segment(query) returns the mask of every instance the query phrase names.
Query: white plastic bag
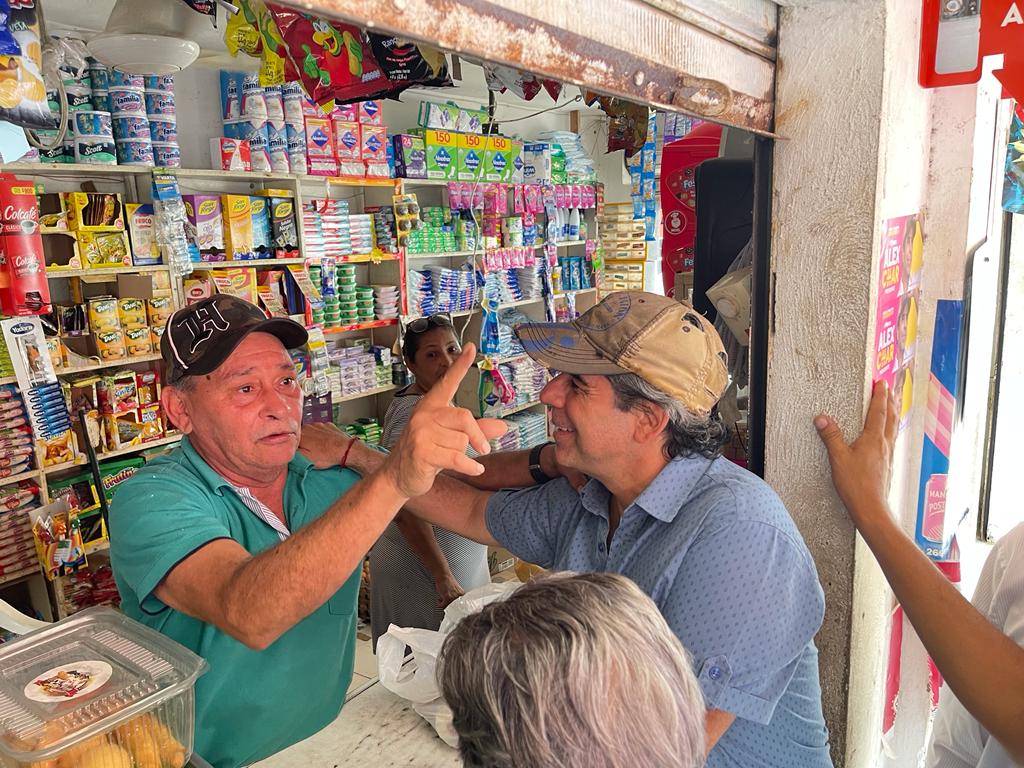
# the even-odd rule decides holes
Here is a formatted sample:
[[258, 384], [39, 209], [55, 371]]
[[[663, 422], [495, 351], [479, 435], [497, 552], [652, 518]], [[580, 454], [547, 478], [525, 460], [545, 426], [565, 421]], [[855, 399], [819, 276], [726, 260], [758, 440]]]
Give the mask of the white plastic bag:
[[[516, 582], [486, 584], [465, 594], [451, 603], [445, 610], [445, 616], [438, 631], [392, 626], [377, 641], [378, 677], [382, 686], [411, 703], [414, 710], [430, 723], [442, 740], [453, 748], [457, 748], [458, 738], [452, 723], [452, 714], [440, 691], [436, 676], [437, 659], [446, 636], [462, 618], [476, 612], [494, 600], [504, 598], [521, 585]], [[405, 647], [411, 648], [411, 654], [406, 658]]]

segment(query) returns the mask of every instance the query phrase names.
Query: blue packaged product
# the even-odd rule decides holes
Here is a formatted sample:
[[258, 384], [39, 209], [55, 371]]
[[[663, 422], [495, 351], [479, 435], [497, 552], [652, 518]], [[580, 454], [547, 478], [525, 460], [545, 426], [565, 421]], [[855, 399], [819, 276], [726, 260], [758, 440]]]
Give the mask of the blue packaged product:
[[118, 140], [141, 139], [150, 139], [150, 124], [148, 118], [138, 115], [132, 116], [116, 117], [112, 119], [114, 135]]
[[146, 91], [144, 97], [146, 115], [153, 116], [173, 116], [176, 114], [175, 99], [173, 92], [157, 91]]
[[89, 66], [89, 73], [93, 90], [101, 90], [105, 91], [109, 89], [110, 85], [110, 75], [109, 70], [102, 66]]
[[178, 138], [177, 133], [177, 123], [174, 117], [159, 116], [159, 117], [154, 116], [148, 120], [148, 128], [150, 137], [154, 143], [172, 143], [177, 142]]
[[273, 247], [273, 240], [271, 231], [270, 208], [268, 198], [260, 196], [250, 196], [250, 206], [254, 249], [257, 253], [257, 258], [274, 258]]
[[153, 142], [152, 147], [154, 164], [157, 166], [171, 168], [177, 168], [181, 167], [181, 157], [180, 148], [178, 144], [174, 142]]
[[146, 76], [144, 79], [144, 86], [147, 91], [172, 91], [174, 83], [172, 74], [163, 76]]
[[140, 91], [144, 89], [145, 85], [145, 78], [141, 75], [125, 73], [115, 69], [110, 72], [109, 80], [111, 89], [118, 88], [132, 88]]
[[128, 140], [117, 140], [116, 145], [117, 162], [125, 165], [148, 166], [154, 166], [153, 146], [149, 139], [130, 139]]
[[88, 110], [90, 111], [78, 111], [71, 114], [74, 134], [81, 136], [92, 136], [113, 138], [112, 118], [109, 112]]
[[241, 103], [242, 83], [245, 73], [222, 70], [220, 74], [220, 86], [222, 110], [221, 115], [223, 120], [238, 120], [241, 116]]
[[571, 257], [569, 260], [569, 290], [580, 290], [582, 287], [582, 257]]
[[109, 92], [106, 90], [98, 90], [94, 89], [92, 92], [91, 101], [93, 108], [98, 111], [102, 111], [111, 112], [110, 105]]
[[143, 91], [129, 88], [112, 87], [109, 92], [111, 111], [114, 116], [145, 115], [146, 111]]

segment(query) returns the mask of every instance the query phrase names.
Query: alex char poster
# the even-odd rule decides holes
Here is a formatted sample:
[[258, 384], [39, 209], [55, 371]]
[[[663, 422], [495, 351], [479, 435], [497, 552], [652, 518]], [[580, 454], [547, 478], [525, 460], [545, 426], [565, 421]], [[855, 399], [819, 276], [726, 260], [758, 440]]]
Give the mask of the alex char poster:
[[916, 353], [917, 331], [923, 261], [923, 235], [921, 217], [917, 214], [885, 220], [882, 227], [881, 256], [878, 286], [873, 381], [887, 381], [900, 406], [900, 431], [908, 425], [913, 395], [913, 361]]

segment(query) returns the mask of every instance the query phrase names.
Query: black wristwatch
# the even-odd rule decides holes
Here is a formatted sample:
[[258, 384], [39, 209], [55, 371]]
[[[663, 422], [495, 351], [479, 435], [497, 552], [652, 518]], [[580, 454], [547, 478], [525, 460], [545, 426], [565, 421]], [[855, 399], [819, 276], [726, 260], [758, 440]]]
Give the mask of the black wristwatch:
[[533, 479], [538, 485], [546, 483], [554, 479], [542, 471], [540, 461], [541, 453], [546, 446], [555, 444], [550, 442], [546, 442], [535, 446], [531, 450], [529, 456], [529, 471]]

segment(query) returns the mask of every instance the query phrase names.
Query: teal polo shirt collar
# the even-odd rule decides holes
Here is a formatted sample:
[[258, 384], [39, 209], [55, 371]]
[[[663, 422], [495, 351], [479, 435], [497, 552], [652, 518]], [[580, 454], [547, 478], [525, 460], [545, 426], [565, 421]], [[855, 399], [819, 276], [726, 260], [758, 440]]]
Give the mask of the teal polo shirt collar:
[[[195, 449], [187, 435], [182, 437], [180, 447], [184, 458], [208, 487], [212, 491], [223, 497], [225, 487], [235, 493], [233, 484], [217, 473]], [[288, 478], [296, 477], [300, 478], [300, 484], [304, 482], [310, 470], [314, 468], [313, 463], [300, 453], [296, 452], [288, 465]]]

